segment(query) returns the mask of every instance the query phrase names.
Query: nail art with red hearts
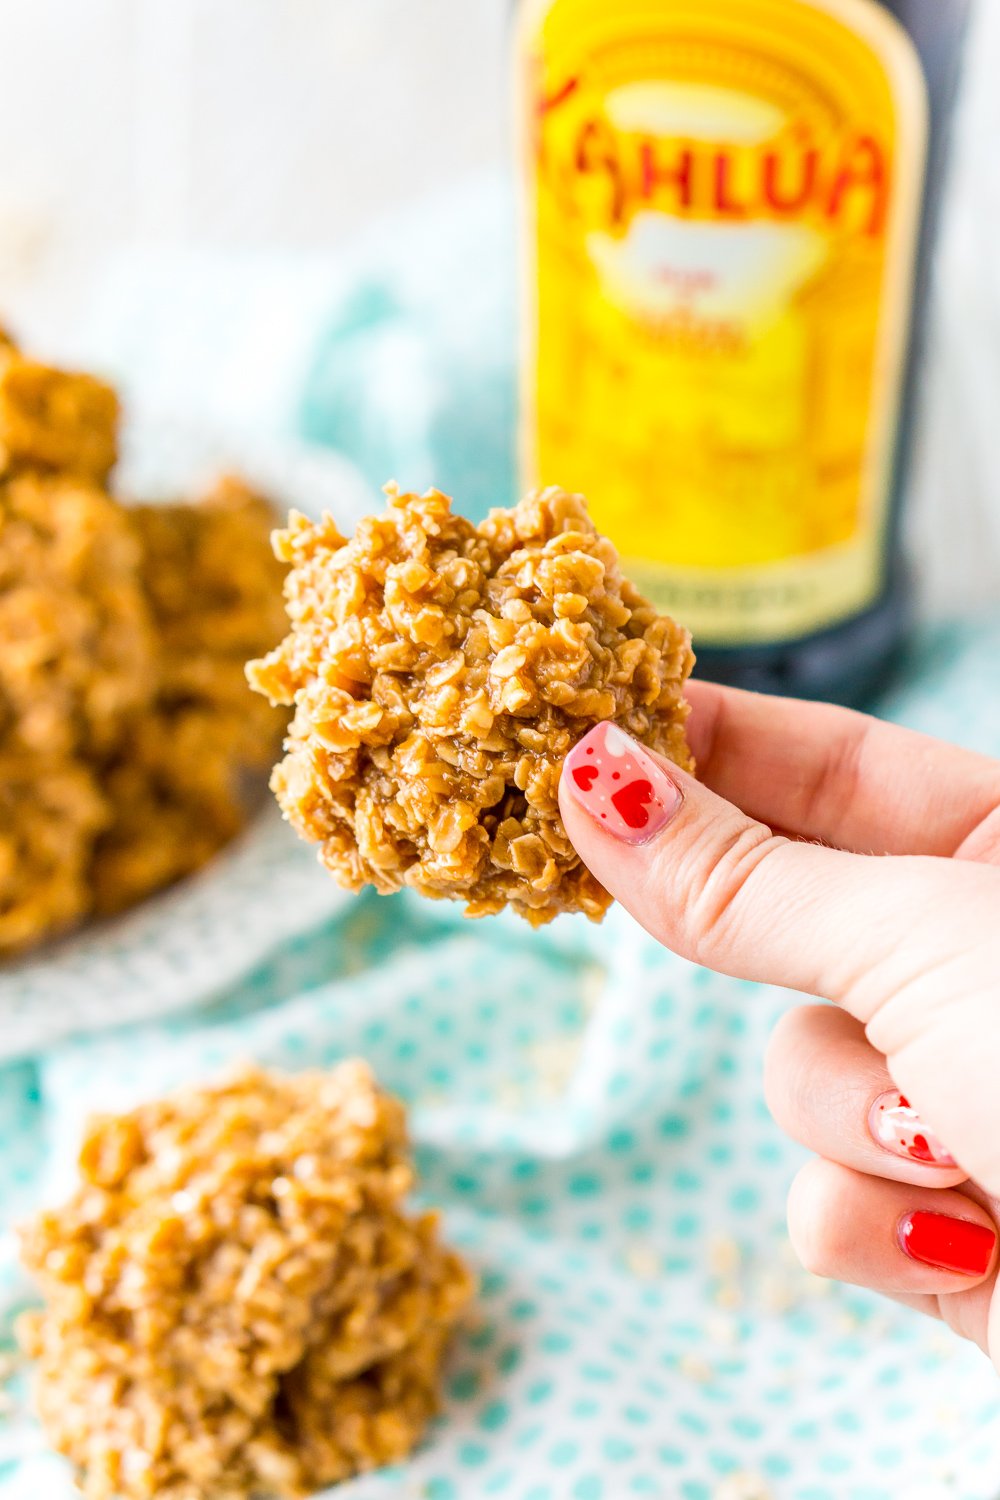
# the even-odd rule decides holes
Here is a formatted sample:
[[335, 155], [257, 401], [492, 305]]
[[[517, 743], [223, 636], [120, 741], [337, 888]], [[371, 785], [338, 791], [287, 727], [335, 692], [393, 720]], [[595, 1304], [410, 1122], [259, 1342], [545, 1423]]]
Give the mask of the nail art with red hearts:
[[635, 845], [644, 843], [657, 835], [673, 818], [681, 806], [683, 794], [647, 751], [613, 723], [603, 722], [590, 731], [571, 751], [565, 761], [563, 773], [572, 797], [597, 822], [618, 840]]
[[944, 1168], [954, 1168], [957, 1164], [934, 1131], [923, 1122], [906, 1097], [897, 1091], [887, 1091], [874, 1101], [869, 1114], [869, 1127], [874, 1140], [887, 1151], [904, 1159]]

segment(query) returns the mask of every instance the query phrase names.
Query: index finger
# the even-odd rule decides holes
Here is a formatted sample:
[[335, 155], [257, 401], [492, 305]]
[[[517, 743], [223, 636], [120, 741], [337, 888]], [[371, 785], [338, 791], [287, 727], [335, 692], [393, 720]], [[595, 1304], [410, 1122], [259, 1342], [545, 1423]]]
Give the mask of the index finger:
[[1000, 805], [1000, 762], [844, 708], [741, 691], [692, 680], [686, 690], [692, 709], [688, 733], [701, 780], [722, 797], [769, 826], [853, 852], [955, 856], [974, 832]]

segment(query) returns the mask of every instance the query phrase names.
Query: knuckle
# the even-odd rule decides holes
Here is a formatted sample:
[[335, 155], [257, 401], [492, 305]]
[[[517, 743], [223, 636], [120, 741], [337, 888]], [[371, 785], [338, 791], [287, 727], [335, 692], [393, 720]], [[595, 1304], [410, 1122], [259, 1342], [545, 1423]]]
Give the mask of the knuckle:
[[835, 710], [841, 727], [839, 732], [831, 737], [826, 755], [819, 760], [812, 775], [799, 791], [796, 812], [797, 827], [811, 827], [821, 820], [833, 788], [840, 803], [850, 803], [862, 779], [871, 741], [872, 727], [862, 714], [852, 711]]
[[719, 845], [712, 830], [708, 829], [691, 854], [685, 920], [692, 938], [700, 944], [724, 938], [731, 924], [738, 919], [742, 898], [765, 862], [788, 843], [762, 824], [744, 823]]
[[816, 1276], [827, 1279], [840, 1278], [846, 1263], [849, 1248], [841, 1215], [837, 1211], [838, 1192], [828, 1163], [817, 1160], [807, 1164], [794, 1179], [789, 1193], [787, 1209], [789, 1235], [796, 1254], [804, 1269]]
[[993, 866], [1000, 866], [1000, 789], [991, 798], [981, 817], [974, 828], [964, 839], [956, 852], [960, 857]]
[[808, 1055], [806, 1045], [809, 1039], [804, 1017], [807, 1007], [796, 1007], [782, 1014], [767, 1043], [764, 1061], [764, 1088], [766, 1103], [777, 1124], [789, 1134], [794, 1134], [808, 1084], [803, 1075], [804, 1063]]
[[[777, 1124], [789, 1134], [801, 1139], [804, 1126], [816, 1112], [818, 1084], [820, 1080], [824, 1099], [829, 1100], [831, 1085], [830, 1046], [842, 1032], [843, 1014], [821, 1004], [795, 1006], [780, 1017], [769, 1038], [764, 1057], [764, 1089], [767, 1105]], [[853, 1101], [853, 1090], [847, 1088], [845, 1103], [849, 1108]]]

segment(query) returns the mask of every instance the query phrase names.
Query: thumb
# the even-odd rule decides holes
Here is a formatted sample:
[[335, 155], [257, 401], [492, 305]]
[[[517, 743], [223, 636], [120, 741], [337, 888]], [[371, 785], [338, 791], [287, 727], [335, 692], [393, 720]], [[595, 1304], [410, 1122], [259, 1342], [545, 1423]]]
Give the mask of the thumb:
[[956, 860], [858, 855], [778, 836], [609, 724], [599, 724], [567, 756], [560, 782], [560, 808], [569, 837], [588, 868], [654, 937], [687, 958], [734, 976], [785, 986], [839, 1002], [865, 1025], [870, 1044], [885, 1057], [894, 1082], [921, 1110], [967, 1173], [991, 1193], [1000, 1194], [1000, 1135], [990, 1119], [1000, 1067], [997, 979], [1000, 968], [1000, 869]]
[[852, 854], [779, 836], [606, 722], [589, 732], [567, 756], [560, 782], [560, 808], [569, 837], [588, 868], [654, 937], [682, 956], [734, 976], [785, 986], [838, 1001], [866, 1025], [882, 1023], [885, 1045], [870, 1037], [887, 1054], [919, 1027], [915, 1006], [930, 974], [993, 936], [1000, 893], [1000, 870], [930, 857], [887, 857]]

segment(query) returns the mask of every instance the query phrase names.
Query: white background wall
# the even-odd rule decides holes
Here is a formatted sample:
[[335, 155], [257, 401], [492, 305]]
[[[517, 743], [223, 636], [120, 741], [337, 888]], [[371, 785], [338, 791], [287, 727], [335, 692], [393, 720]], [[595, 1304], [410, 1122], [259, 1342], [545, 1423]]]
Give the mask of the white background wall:
[[[126, 244], [331, 251], [394, 206], [469, 170], [507, 160], [509, 0], [0, 0], [0, 315], [52, 355], [74, 346], [70, 333], [109, 252]], [[941, 609], [1000, 602], [1000, 230], [1000, 88], [1000, 0], [980, 0], [955, 153], [955, 184], [942, 247], [934, 349], [922, 435], [915, 524], [933, 603]]]
[[68, 317], [84, 276], [107, 250], [129, 240], [217, 246], [329, 249], [393, 205], [476, 166], [503, 160], [506, 146], [508, 0], [0, 0], [0, 274], [2, 305], [32, 324], [49, 325], [54, 298]]

